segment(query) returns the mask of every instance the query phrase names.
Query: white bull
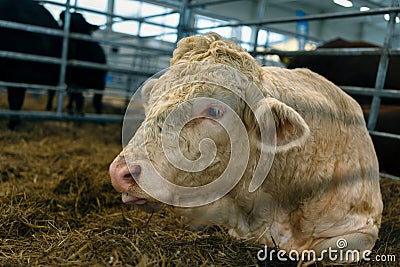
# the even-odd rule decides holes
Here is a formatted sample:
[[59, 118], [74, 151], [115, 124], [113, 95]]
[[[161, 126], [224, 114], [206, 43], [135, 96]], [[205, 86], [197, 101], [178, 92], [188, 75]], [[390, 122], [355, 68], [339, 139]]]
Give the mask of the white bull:
[[[314, 250], [318, 256], [325, 250], [338, 248], [338, 240], [346, 239], [346, 247], [339, 247], [343, 251], [356, 250], [362, 252], [371, 250], [377, 240], [383, 205], [379, 185], [378, 161], [359, 105], [339, 88], [319, 75], [305, 69], [289, 70], [271, 67], [260, 68], [250, 55], [230, 41], [222, 40], [218, 35], [188, 37], [180, 41], [171, 61], [173, 67], [158, 79], [151, 80], [143, 88], [142, 95], [145, 105], [146, 119], [130, 142], [109, 166], [112, 183], [116, 190], [121, 191], [123, 202], [133, 202], [144, 207], [157, 208], [165, 202], [177, 213], [201, 224], [219, 224], [231, 229], [229, 232], [238, 238], [252, 238], [273, 248], [276, 245], [283, 250]], [[201, 188], [223, 176], [229, 177], [238, 176], [238, 180], [221, 184], [230, 188], [226, 194], [217, 197], [219, 185], [210, 193], [203, 191], [204, 202], [201, 202], [201, 195], [193, 195], [193, 201], [190, 202], [192, 191], [185, 192], [160, 182], [161, 177], [178, 186]], [[224, 170], [235, 164], [228, 165], [238, 147], [247, 162], [226, 176]], [[259, 165], [265, 172], [260, 185], [250, 185]], [[273, 128], [274, 138], [267, 144], [262, 139], [263, 132], [271, 133]], [[213, 151], [211, 158], [203, 157], [206, 151]], [[240, 142], [244, 130], [246, 142]], [[190, 169], [190, 163], [201, 164]], [[275, 147], [271, 158], [271, 142]], [[205, 139], [214, 141], [201, 143]], [[352, 259], [342, 259], [342, 261], [352, 261]]]

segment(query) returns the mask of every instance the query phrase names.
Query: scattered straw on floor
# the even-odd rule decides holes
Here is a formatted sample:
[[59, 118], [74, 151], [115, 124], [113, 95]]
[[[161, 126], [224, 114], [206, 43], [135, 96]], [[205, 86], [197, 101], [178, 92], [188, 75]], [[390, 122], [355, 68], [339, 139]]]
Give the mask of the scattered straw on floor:
[[[0, 121], [0, 265], [5, 266], [192, 266], [282, 266], [296, 266], [296, 262], [280, 262], [276, 259], [272, 262], [257, 263], [256, 255], [261, 246], [251, 241], [240, 241], [229, 237], [225, 229], [218, 227], [210, 227], [202, 231], [193, 231], [167, 209], [162, 210], [153, 216], [121, 203], [119, 194], [111, 186], [108, 175], [108, 165], [121, 148], [121, 125], [117, 124], [102, 125], [85, 123], [59, 122], [23, 122], [17, 131], [6, 130], [6, 121]], [[393, 254], [400, 258], [400, 182], [382, 180], [382, 189], [385, 205], [380, 239], [374, 249], [373, 254]], [[360, 266], [398, 266], [399, 261], [387, 263], [365, 262], [353, 265]]]

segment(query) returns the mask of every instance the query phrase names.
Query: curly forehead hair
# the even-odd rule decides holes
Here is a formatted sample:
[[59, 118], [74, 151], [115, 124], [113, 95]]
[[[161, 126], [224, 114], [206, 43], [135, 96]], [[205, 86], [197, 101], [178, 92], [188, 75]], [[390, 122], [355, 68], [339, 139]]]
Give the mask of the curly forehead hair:
[[190, 106], [194, 104], [190, 100], [202, 97], [211, 97], [224, 103], [240, 114], [244, 107], [240, 97], [225, 88], [221, 86], [205, 82], [194, 82], [179, 85], [171, 88], [154, 102], [145, 119], [146, 131], [145, 137], [146, 139], [146, 145], [149, 142], [156, 146], [161, 144], [161, 130], [163, 128], [167, 118], [171, 113], [173, 115], [167, 124], [169, 127], [181, 121], [190, 121], [201, 114], [192, 114]]
[[209, 33], [202, 36], [193, 36], [184, 38], [179, 41], [177, 46], [170, 61], [171, 66], [183, 63], [188, 63], [196, 61], [205, 61], [218, 63], [230, 66], [241, 72], [245, 75], [258, 86], [261, 86], [262, 74], [263, 72], [261, 67], [249, 53], [232, 41], [224, 39], [219, 35], [215, 33]]
[[239, 96], [235, 96], [232, 92], [223, 87], [218, 85], [199, 81], [194, 82], [181, 84], [168, 90], [168, 91], [159, 97], [147, 114], [146, 121], [157, 120], [162, 120], [173, 110], [181, 104], [192, 99], [200, 97], [211, 97], [219, 100], [230, 106], [234, 109], [238, 108], [241, 102]]

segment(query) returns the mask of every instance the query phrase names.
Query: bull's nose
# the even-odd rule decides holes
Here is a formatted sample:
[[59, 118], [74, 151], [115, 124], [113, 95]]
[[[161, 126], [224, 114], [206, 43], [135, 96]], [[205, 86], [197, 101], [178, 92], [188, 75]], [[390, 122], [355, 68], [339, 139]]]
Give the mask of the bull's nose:
[[142, 171], [140, 165], [134, 165], [129, 169], [123, 158], [119, 157], [111, 163], [109, 169], [110, 176], [112, 184], [117, 191], [122, 192], [127, 192], [129, 191], [129, 187], [133, 184], [135, 184], [134, 178], [138, 179], [140, 176]]

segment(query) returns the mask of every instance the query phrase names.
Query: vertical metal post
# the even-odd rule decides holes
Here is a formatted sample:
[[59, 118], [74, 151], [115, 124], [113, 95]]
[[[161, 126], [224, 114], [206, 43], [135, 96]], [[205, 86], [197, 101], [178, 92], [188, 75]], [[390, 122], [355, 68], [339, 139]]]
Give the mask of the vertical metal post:
[[[192, 10], [191, 8], [187, 8], [186, 11], [185, 19], [186, 31], [186, 36], [187, 36], [193, 33], [193, 29]], [[189, 0], [188, 2], [189, 4], [191, 0]]]
[[[391, 48], [391, 41], [394, 31], [395, 24], [395, 20], [397, 13], [395, 12], [391, 12], [387, 30], [381, 55], [378, 68], [377, 75], [375, 83], [375, 90], [382, 91], [385, 83], [387, 71], [389, 63], [389, 48]], [[367, 126], [368, 130], [374, 130], [376, 126], [380, 106], [381, 102], [381, 97], [374, 94], [370, 109]], [[392, 7], [398, 7], [399, 5], [398, 0], [392, 0]]]
[[140, 34], [142, 26], [142, 21], [139, 21], [138, 27], [137, 36], [140, 37]]
[[[259, 21], [263, 19], [264, 17], [266, 5], [266, 0], [260, 0], [258, 4], [258, 7], [257, 18]], [[253, 40], [252, 38], [253, 44], [253, 50], [255, 53], [258, 45], [258, 35], [260, 28], [258, 25], [257, 27], [253, 28]]]
[[189, 12], [188, 11], [189, 0], [183, 0], [179, 12], [180, 15], [178, 27], [177, 41], [178, 41], [184, 37], [188, 36], [188, 29], [190, 25], [190, 18], [191, 16]]
[[111, 15], [107, 15], [106, 24], [106, 32], [107, 34], [111, 32], [112, 30], [113, 22], [113, 18], [115, 2], [114, 0], [108, 0], [107, 7], [107, 13]]
[[[296, 25], [296, 29], [298, 44], [298, 50], [305, 50], [305, 45], [307, 41], [307, 37], [309, 32], [309, 28], [308, 21], [297, 21]], [[296, 12], [296, 16], [298, 17], [302, 17], [306, 16], [306, 13], [301, 10], [297, 10]]]
[[[138, 21], [138, 26], [137, 37], [140, 37], [141, 27], [142, 29], [142, 24], [143, 20], [139, 20], [141, 21]], [[142, 12], [143, 4], [142, 0], [140, 3], [140, 12]]]
[[58, 92], [57, 97], [58, 95], [57, 104], [57, 109], [56, 113], [58, 117], [62, 115], [63, 100], [64, 92], [64, 87], [66, 78], [66, 74], [68, 55], [68, 47], [69, 39], [70, 23], [71, 19], [70, 8], [70, 0], [67, 0], [66, 3], [65, 15], [64, 19], [63, 32], [62, 53], [61, 60], [62, 60], [60, 68], [60, 72], [58, 88]]
[[[74, 0], [73, 9], [74, 13], [75, 12], [77, 11], [76, 7], [78, 6], [78, 1], [80, 0]], [[71, 3], [70, 4], [71, 6]]]
[[364, 22], [360, 22], [359, 25], [358, 37], [359, 40], [363, 40], [364, 39], [364, 35], [366, 23]]
[[395, 31], [392, 37], [392, 42], [391, 40], [392, 48], [394, 47], [399, 48], [400, 46], [400, 31]]

